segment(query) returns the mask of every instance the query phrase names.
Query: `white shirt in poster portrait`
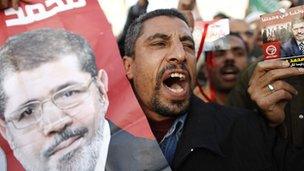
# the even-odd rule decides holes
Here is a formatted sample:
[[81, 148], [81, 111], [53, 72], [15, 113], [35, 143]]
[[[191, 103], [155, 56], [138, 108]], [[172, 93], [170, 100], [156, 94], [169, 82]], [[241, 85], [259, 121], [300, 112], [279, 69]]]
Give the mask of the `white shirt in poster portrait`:
[[101, 171], [105, 170], [105, 166], [107, 158], [108, 150], [109, 145], [111, 136], [109, 123], [107, 122], [109, 121], [105, 120], [104, 125], [103, 139], [99, 153], [99, 157], [95, 168], [95, 171]]
[[1, 148], [0, 146], [0, 171], [6, 171], [7, 169], [7, 162], [6, 157], [4, 152]]

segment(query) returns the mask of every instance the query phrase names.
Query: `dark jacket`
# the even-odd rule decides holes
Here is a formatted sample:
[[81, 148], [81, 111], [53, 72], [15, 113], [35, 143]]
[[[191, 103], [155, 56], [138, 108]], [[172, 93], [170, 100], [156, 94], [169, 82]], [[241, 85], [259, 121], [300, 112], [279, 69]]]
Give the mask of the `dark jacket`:
[[290, 39], [282, 45], [281, 50], [281, 55], [282, 57], [286, 57], [297, 56], [302, 55], [302, 53], [298, 46], [298, 45], [295, 39], [293, 37]]
[[[291, 157], [295, 153], [292, 153], [294, 149], [289, 148], [286, 142], [277, 137], [274, 130], [266, 126], [264, 119], [252, 112], [247, 110], [226, 107], [213, 104], [206, 104], [196, 97], [192, 97], [189, 113], [187, 118], [181, 138], [177, 147], [173, 164], [173, 170], [189, 170], [193, 171], [198, 170], [217, 171], [215, 170], [226, 171], [243, 171], [284, 170], [288, 169], [295, 170], [301, 168], [300, 164], [303, 166], [304, 155], [299, 152], [296, 160]], [[289, 163], [290, 161], [295, 161], [300, 163]], [[289, 169], [286, 165], [291, 166]]]

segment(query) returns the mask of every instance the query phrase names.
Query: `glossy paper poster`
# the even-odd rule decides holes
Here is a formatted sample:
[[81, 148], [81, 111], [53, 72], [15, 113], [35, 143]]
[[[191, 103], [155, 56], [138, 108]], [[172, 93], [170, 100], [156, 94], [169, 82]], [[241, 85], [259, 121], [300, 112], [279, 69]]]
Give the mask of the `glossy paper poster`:
[[260, 20], [261, 22], [263, 43], [264, 59], [271, 59], [280, 58], [284, 60], [288, 60], [291, 64], [291, 66], [300, 67], [304, 67], [304, 56], [303, 58], [304, 52], [304, 6], [300, 6], [292, 8], [285, 10], [281, 10], [273, 13], [262, 15]]
[[[134, 95], [130, 85], [125, 76], [121, 58], [110, 25], [107, 21], [97, 0], [41, 0], [31, 4], [22, 4], [18, 10], [10, 9], [3, 11], [0, 16], [1, 25], [0, 32], [0, 113], [1, 139], [0, 144], [4, 154], [0, 153], [0, 163], [7, 163], [2, 168], [10, 170], [72, 170], [170, 170], [150, 129], [147, 121]], [[96, 62], [97, 68], [94, 67]]]

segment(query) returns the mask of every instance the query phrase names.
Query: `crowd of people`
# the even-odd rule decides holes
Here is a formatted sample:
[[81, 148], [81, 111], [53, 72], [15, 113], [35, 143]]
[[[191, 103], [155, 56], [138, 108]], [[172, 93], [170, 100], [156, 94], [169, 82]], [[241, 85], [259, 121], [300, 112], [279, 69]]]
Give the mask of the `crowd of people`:
[[[17, 35], [6, 42], [0, 50], [0, 133], [8, 141], [16, 156], [27, 170], [50, 170], [54, 168], [61, 170], [97, 170], [103, 168], [107, 170], [133, 170], [202, 170], [252, 170], [257, 171], [280, 170], [304, 170], [304, 109], [302, 104], [304, 99], [303, 82], [304, 68], [291, 67], [289, 62], [281, 60], [263, 60], [261, 44], [265, 30], [262, 34], [258, 23], [254, 29], [246, 20], [234, 19], [219, 13], [214, 19], [229, 18], [230, 33], [218, 41], [225, 42], [225, 46], [218, 46], [214, 49], [203, 52], [204, 62], [197, 68], [196, 46], [192, 33], [196, 20], [191, 11], [195, 9], [196, 0], [180, 0], [177, 9], [159, 9], [147, 13], [148, 0], [139, 0], [136, 4], [130, 8], [125, 26], [117, 41], [125, 70], [125, 74], [147, 119], [160, 148], [154, 149], [154, 153], [143, 151], [152, 157], [141, 160], [150, 161], [148, 165], [140, 165], [140, 158], [135, 158], [138, 168], [122, 161], [135, 156], [123, 156], [118, 162], [119, 151], [109, 144], [111, 134], [110, 127], [116, 127], [113, 123], [104, 118], [109, 102], [107, 95], [108, 81], [107, 73], [103, 70], [97, 70], [93, 53], [88, 44], [80, 37], [72, 33], [50, 29], [42, 29]], [[71, 155], [61, 158], [57, 152], [59, 144], [73, 136], [77, 144], [86, 141], [88, 145], [75, 145], [75, 149]], [[42, 140], [54, 135], [57, 141], [46, 145], [43, 140], [35, 148], [15, 148], [30, 143], [31, 138], [40, 135], [41, 128], [45, 136]], [[296, 22], [290, 25], [295, 40], [301, 41], [304, 34], [304, 27], [296, 28]], [[127, 135], [135, 145], [129, 147], [144, 148], [143, 144], [154, 143], [150, 141], [136, 140], [132, 135]], [[60, 121], [53, 127], [38, 124], [53, 122], [56, 118]], [[19, 93], [27, 89], [36, 89], [34, 94]], [[37, 72], [41, 75], [52, 74], [47, 80], [38, 77]], [[110, 162], [121, 166], [115, 168], [107, 167]], [[15, 8], [18, 1], [12, 1], [11, 5]], [[39, 53], [32, 53], [32, 49], [40, 49]], [[31, 137], [22, 133], [29, 130]], [[53, 44], [54, 38], [61, 44]], [[42, 111], [50, 114], [41, 116]], [[7, 2], [0, 7], [7, 8]], [[119, 139], [119, 143], [124, 143], [124, 139]], [[87, 158], [79, 158], [85, 153]], [[89, 125], [95, 125], [93, 131]], [[163, 156], [168, 163], [163, 163]], [[197, 81], [198, 77], [205, 80]], [[293, 53], [295, 49], [288, 49]], [[85, 113], [85, 116], [77, 113]], [[42, 150], [42, 154], [36, 152]]]

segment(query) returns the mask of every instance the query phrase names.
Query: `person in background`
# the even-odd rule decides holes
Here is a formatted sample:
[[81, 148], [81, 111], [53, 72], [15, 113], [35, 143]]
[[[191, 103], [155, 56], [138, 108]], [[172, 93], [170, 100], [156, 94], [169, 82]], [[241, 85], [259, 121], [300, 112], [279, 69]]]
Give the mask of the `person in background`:
[[256, 57], [254, 56], [253, 56], [252, 52], [254, 48], [255, 44], [254, 30], [251, 29], [249, 24], [244, 20], [236, 19], [231, 19], [229, 23], [230, 31], [232, 33], [236, 33], [240, 35], [246, 43], [246, 46], [248, 46], [248, 55], [251, 62], [252, 58], [253, 58], [254, 61]]
[[260, 20], [260, 15], [266, 14], [262, 12], [254, 12], [246, 16], [245, 20], [248, 24], [249, 23], [251, 30], [253, 30], [254, 34], [254, 44], [253, 49], [251, 52], [251, 63], [257, 61], [262, 58], [263, 58], [263, 53], [262, 49], [263, 41], [267, 42], [267, 34], [268, 30], [266, 29], [265, 28], [262, 33], [262, 30]]
[[33, 0], [0, 0], [0, 10], [1, 10], [12, 7], [15, 9], [17, 9], [19, 5], [19, 2], [31, 3]]
[[[203, 20], [202, 19], [199, 12], [197, 5], [196, 0], [179, 0], [177, 9], [180, 11], [187, 11], [191, 12], [192, 16], [190, 17], [193, 18], [193, 25], [194, 27], [194, 22], [199, 20]], [[191, 19], [189, 23], [191, 28], [193, 28], [192, 26]], [[187, 17], [191, 14], [187, 14], [186, 17], [189, 18]], [[184, 13], [183, 13], [184, 15], [186, 14]]]
[[131, 23], [137, 18], [141, 15], [145, 13], [146, 13], [147, 7], [149, 3], [149, 1], [147, 0], [138, 0], [136, 4], [130, 7], [129, 11], [128, 9], [127, 19], [123, 29], [120, 35], [118, 36], [117, 41], [120, 53], [122, 57], [123, 57], [125, 53], [124, 50], [125, 39], [127, 31]]
[[[203, 72], [206, 77], [206, 82], [204, 86], [198, 85], [194, 90], [194, 94], [201, 98], [201, 99], [205, 101], [214, 102], [219, 104], [224, 105], [227, 99], [229, 92], [232, 90], [236, 83], [240, 72], [246, 68], [248, 64], [248, 50], [246, 44], [242, 38], [237, 34], [233, 33], [226, 36], [225, 37], [214, 42], [214, 49], [210, 51], [205, 51], [206, 61], [204, 64], [199, 70], [203, 70]], [[206, 100], [205, 94], [208, 98]]]
[[196, 0], [179, 0], [178, 7], [177, 9], [184, 14], [184, 15], [187, 19], [189, 23], [191, 31], [192, 32], [193, 32], [195, 24], [195, 21], [193, 13], [194, 10], [197, 10], [196, 5]]
[[225, 14], [221, 12], [217, 13], [215, 16], [214, 14], [213, 20], [227, 19], [230, 19], [230, 17]]

